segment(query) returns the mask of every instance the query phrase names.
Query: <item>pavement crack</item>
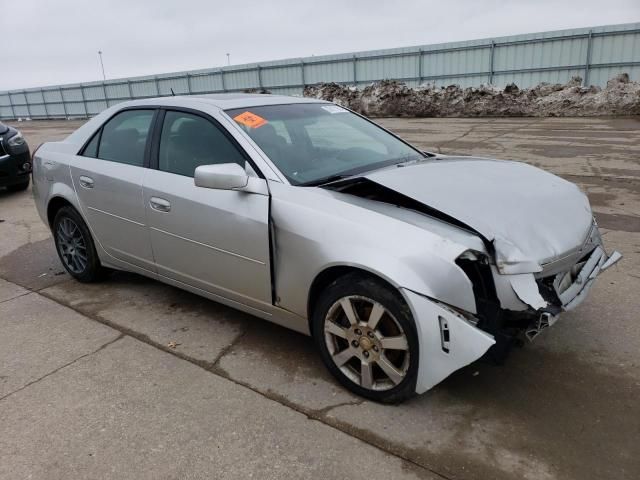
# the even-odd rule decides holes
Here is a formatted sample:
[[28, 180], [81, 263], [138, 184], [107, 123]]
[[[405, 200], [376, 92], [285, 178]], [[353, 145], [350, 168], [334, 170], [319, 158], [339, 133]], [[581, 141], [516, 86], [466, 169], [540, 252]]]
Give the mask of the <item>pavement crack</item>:
[[498, 119], [494, 119], [494, 120], [486, 122], [483, 124], [477, 124], [470, 127], [462, 134], [450, 140], [445, 141], [437, 146], [439, 154], [441, 150], [442, 147], [456, 142], [466, 137], [473, 132], [478, 128], [487, 124], [495, 123]]
[[0, 301], [0, 305], [1, 304], [29, 295], [35, 292], [29, 290], [24, 293], [22, 293], [13, 297]]
[[528, 128], [540, 123], [540, 119], [535, 120], [527, 123], [523, 125], [521, 125], [516, 128], [508, 130], [499, 134], [494, 135], [481, 140], [483, 142], [490, 142], [496, 139], [519, 131], [523, 129]]
[[60, 300], [46, 291], [41, 291], [39, 294], [59, 304], [76, 312], [84, 317], [107, 326], [125, 335], [147, 344], [198, 366], [206, 370], [211, 371], [213, 364], [210, 362], [200, 360], [161, 343], [153, 340], [147, 335], [126, 327], [93, 313], [89, 313], [75, 306]]
[[[351, 437], [378, 450], [401, 460], [424, 472], [446, 480], [451, 480], [451, 478], [416, 460], [407, 452], [370, 432], [358, 429], [326, 415], [327, 410], [341, 406], [363, 403], [365, 400], [344, 403], [319, 410], [310, 409], [291, 401], [282, 395], [271, 390], [265, 391], [233, 377], [218, 365], [221, 358], [237, 344], [249, 329], [244, 330], [238, 337], [219, 354], [213, 363], [196, 359], [152, 340], [146, 335], [127, 328], [94, 314], [90, 314], [70, 305], [43, 291], [38, 293], [53, 301], [78, 313], [88, 319], [108, 326], [122, 333], [115, 341], [123, 337], [128, 336], [190, 363], [205, 370], [210, 373], [247, 389], [265, 398], [302, 415], [308, 419], [318, 421], [326, 426]], [[67, 366], [66, 365], [42, 378], [44, 378]], [[42, 379], [39, 379], [22, 388], [26, 387]], [[83, 356], [70, 363], [80, 360]], [[98, 351], [107, 346], [103, 345]]]
[[219, 353], [211, 364], [210, 371], [214, 372], [220, 370], [219, 363], [226, 354], [230, 352], [242, 339], [248, 332], [248, 328], [245, 328], [242, 332], [235, 337], [227, 346], [223, 347]]
[[38, 288], [34, 288], [27, 285], [23, 283], [19, 283], [15, 281], [7, 279], [7, 278], [0, 275], [0, 279], [12, 284], [20, 287], [28, 291], [28, 293], [40, 293], [44, 290], [52, 287], [53, 286], [58, 286], [69, 282], [76, 281], [71, 278], [62, 279], [58, 282], [54, 284], [50, 284], [42, 286]]
[[13, 395], [51, 376], [68, 367], [85, 358], [93, 355], [98, 353], [104, 349], [125, 337], [125, 334], [120, 334], [115, 338], [105, 343], [95, 350], [88, 353], [84, 354], [69, 362], [59, 367], [37, 379], [32, 381], [13, 391], [1, 397], [0, 396], [0, 401], [4, 400]]
[[337, 419], [331, 418], [326, 415], [329, 410], [343, 406], [364, 404], [365, 399], [346, 402], [316, 410], [304, 407], [291, 401], [282, 395], [271, 390], [264, 391], [246, 382], [233, 378], [225, 371], [217, 367], [208, 371], [241, 387], [246, 388], [263, 397], [301, 414], [309, 420], [318, 422], [326, 426], [349, 436], [380, 451], [404, 461], [422, 471], [446, 480], [452, 480], [452, 478], [414, 459], [414, 455], [402, 448], [396, 446], [376, 434], [345, 423]]
[[336, 409], [341, 407], [356, 406], [362, 405], [366, 401], [363, 399], [358, 399], [358, 400], [342, 402], [337, 404], [328, 406], [322, 409], [316, 410], [316, 412], [321, 418], [326, 418], [329, 412]]

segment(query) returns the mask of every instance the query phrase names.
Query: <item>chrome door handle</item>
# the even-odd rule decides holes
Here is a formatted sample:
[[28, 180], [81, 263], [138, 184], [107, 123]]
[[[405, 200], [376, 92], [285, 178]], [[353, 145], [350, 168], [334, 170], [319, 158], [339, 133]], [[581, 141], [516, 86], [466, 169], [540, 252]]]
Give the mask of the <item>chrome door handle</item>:
[[85, 176], [80, 176], [79, 178], [79, 182], [81, 186], [85, 188], [90, 189], [94, 187], [94, 181], [92, 178]]
[[171, 210], [171, 206], [170, 202], [164, 199], [157, 197], [151, 197], [150, 200], [150, 206], [155, 210], [161, 212], [168, 212]]

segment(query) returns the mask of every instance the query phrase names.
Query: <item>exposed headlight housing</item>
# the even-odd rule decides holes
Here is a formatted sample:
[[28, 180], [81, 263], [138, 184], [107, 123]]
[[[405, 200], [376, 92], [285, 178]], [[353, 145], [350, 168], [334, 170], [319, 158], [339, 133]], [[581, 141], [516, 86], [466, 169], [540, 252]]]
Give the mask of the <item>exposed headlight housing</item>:
[[487, 264], [489, 263], [487, 255], [481, 252], [479, 252], [469, 249], [464, 252], [458, 256], [457, 260], [462, 260], [477, 261], [483, 264]]
[[26, 143], [24, 138], [21, 133], [17, 133], [17, 134], [7, 140], [7, 144], [10, 146], [15, 147], [24, 145]]

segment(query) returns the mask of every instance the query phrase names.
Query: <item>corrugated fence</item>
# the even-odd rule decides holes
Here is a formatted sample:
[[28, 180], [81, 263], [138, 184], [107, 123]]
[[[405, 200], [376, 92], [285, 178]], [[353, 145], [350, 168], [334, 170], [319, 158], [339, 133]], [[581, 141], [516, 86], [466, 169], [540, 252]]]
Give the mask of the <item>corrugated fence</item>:
[[129, 99], [171, 95], [171, 88], [176, 94], [196, 94], [230, 92], [264, 88], [274, 93], [300, 95], [305, 85], [327, 82], [361, 86], [381, 79], [397, 79], [413, 86], [429, 82], [439, 85], [459, 84], [464, 87], [489, 83], [499, 86], [514, 82], [523, 89], [541, 82], [563, 83], [573, 76], [580, 75], [586, 85], [604, 85], [608, 79], [619, 73], [627, 72], [633, 80], [640, 80], [640, 23], [528, 34], [498, 38], [333, 55], [317, 56], [176, 73], [0, 92], [0, 119], [33, 118], [67, 118], [93, 116], [109, 106]]

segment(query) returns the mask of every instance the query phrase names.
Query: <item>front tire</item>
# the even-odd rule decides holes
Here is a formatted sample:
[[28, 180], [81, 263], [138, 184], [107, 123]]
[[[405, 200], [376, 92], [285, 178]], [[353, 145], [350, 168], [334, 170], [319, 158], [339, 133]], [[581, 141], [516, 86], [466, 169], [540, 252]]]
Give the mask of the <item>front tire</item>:
[[77, 280], [84, 283], [96, 282], [104, 278], [106, 271], [101, 265], [88, 227], [77, 211], [71, 207], [63, 207], [57, 213], [53, 222], [53, 234], [58, 255], [66, 271]]
[[317, 301], [312, 316], [313, 335], [325, 365], [338, 381], [352, 392], [372, 400], [385, 403], [398, 403], [414, 395], [419, 365], [419, 348], [416, 327], [409, 309], [399, 292], [380, 280], [358, 274], [349, 274], [338, 279], [328, 286]]

